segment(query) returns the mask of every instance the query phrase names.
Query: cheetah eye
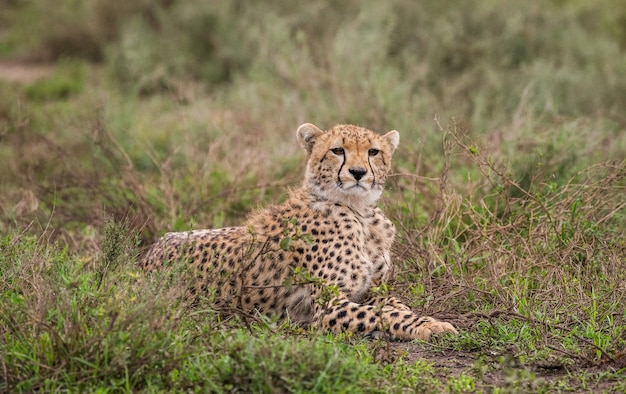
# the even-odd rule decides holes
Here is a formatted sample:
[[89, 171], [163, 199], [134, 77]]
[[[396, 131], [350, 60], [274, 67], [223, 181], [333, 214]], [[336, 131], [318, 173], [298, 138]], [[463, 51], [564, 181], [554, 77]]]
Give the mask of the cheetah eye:
[[368, 150], [368, 155], [371, 157], [375, 157], [373, 156], [379, 155], [377, 154], [381, 151], [373, 148]]
[[331, 152], [337, 155], [343, 155], [344, 153], [344, 149], [340, 147], [336, 148], [331, 149]]

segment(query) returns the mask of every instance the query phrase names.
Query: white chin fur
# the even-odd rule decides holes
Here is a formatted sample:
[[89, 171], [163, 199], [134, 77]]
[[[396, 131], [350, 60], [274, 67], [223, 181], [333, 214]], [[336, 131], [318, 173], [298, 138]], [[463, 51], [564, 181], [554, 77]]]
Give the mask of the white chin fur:
[[356, 191], [369, 191], [372, 187], [371, 181], [360, 181], [358, 182], [351, 179], [341, 183], [340, 187], [338, 183], [338, 188], [345, 191], [353, 190]]
[[351, 187], [344, 184], [342, 188], [337, 187], [332, 190], [324, 190], [318, 187], [314, 187], [314, 193], [319, 196], [330, 201], [350, 206], [359, 210], [362, 208], [375, 205], [375, 204], [382, 194], [382, 189], [378, 188], [371, 189], [373, 188], [356, 187], [356, 182], [353, 182]]

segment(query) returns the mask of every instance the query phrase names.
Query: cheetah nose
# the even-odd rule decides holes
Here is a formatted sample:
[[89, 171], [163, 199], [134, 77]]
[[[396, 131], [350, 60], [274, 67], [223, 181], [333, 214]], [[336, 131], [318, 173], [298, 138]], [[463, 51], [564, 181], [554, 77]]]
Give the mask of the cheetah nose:
[[363, 168], [359, 167], [352, 167], [354, 168], [350, 168], [349, 171], [357, 181], [361, 179], [367, 172], [367, 170]]

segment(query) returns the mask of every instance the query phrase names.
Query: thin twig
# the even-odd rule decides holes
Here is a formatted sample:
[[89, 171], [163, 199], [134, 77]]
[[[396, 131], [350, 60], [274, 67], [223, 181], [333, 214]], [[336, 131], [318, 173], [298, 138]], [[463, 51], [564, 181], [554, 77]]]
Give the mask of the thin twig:
[[562, 349], [560, 349], [551, 345], [546, 345], [546, 347], [550, 349], [566, 355], [573, 359], [577, 359], [586, 361], [588, 364], [596, 366], [598, 365], [597, 363], [582, 355], [572, 353]]

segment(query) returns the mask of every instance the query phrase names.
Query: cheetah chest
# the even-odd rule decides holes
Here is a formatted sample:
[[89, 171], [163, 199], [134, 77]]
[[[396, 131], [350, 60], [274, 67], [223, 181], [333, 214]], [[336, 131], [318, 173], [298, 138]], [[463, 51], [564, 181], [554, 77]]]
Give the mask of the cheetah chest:
[[328, 284], [337, 286], [340, 292], [353, 301], [361, 300], [372, 286], [378, 284], [384, 279], [389, 267], [391, 246], [395, 232], [392, 223], [377, 209], [364, 216], [357, 215], [346, 207], [335, 207], [330, 212], [326, 211], [321, 219], [314, 222], [312, 228], [302, 228], [312, 234], [315, 242], [305, 254], [302, 266]]

